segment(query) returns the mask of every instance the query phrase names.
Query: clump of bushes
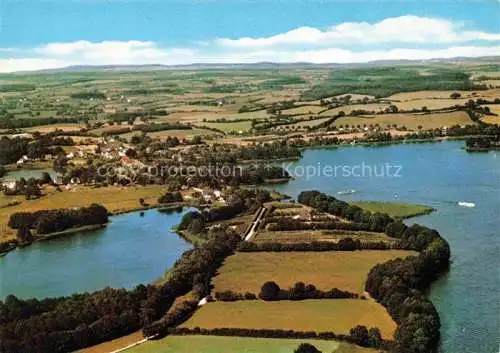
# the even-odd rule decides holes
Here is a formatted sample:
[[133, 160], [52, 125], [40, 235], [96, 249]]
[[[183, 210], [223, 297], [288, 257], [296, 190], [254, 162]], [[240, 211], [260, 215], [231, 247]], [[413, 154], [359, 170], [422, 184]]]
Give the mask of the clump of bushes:
[[341, 289], [335, 288], [328, 291], [323, 291], [319, 290], [312, 284], [306, 284], [302, 282], [298, 282], [293, 286], [287, 290], [283, 290], [273, 281], [269, 281], [264, 283], [259, 294], [259, 298], [267, 301], [284, 300], [293, 300], [316, 299], [347, 299], [358, 298], [358, 294], [340, 290]]
[[176, 191], [172, 192], [167, 192], [158, 198], [157, 202], [160, 204], [178, 202], [182, 202], [183, 200], [183, 198], [180, 192]]

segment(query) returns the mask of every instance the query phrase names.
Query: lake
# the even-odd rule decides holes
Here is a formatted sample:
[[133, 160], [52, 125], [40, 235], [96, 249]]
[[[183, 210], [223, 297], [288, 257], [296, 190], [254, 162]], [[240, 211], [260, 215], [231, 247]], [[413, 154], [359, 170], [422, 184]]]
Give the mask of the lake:
[[140, 212], [136, 212], [110, 217], [110, 224], [105, 228], [93, 231], [84, 232], [62, 238], [39, 242], [23, 248], [16, 249], [0, 259], [0, 299], [4, 299], [10, 293], [22, 298], [38, 298], [68, 295], [73, 293], [98, 290], [107, 286], [117, 288], [132, 288], [138, 284], [151, 282], [159, 278], [171, 267], [184, 251], [191, 249], [192, 245], [170, 230], [178, 224], [184, 212], [161, 213], [153, 209], [144, 212], [144, 216], [140, 216]]
[[[373, 147], [349, 147], [334, 149], [306, 150], [302, 159], [294, 163], [284, 163], [292, 173], [304, 174], [286, 184], [273, 187], [279, 191], [294, 197], [303, 190], [316, 189], [344, 200], [386, 200], [419, 203], [435, 207], [438, 211], [428, 215], [410, 219], [407, 223], [420, 223], [436, 229], [450, 243], [453, 261], [450, 271], [432, 286], [430, 297], [440, 313], [442, 324], [442, 351], [446, 353], [498, 353], [500, 343], [500, 245], [499, 237], [500, 221], [500, 154], [495, 152], [485, 153], [468, 153], [462, 150], [463, 142], [448, 141], [443, 143], [402, 144]], [[458, 201], [475, 202], [477, 207], [469, 208], [459, 206]], [[354, 194], [338, 195], [340, 190], [356, 190]], [[308, 165], [310, 178], [305, 173]]]
[[27, 179], [25, 180], [32, 178], [40, 179], [43, 175], [44, 171], [45, 172], [49, 173], [53, 179], [59, 175], [61, 175], [53, 170], [53, 169], [48, 168], [46, 169], [21, 169], [10, 171], [5, 177], [5, 179], [12, 180], [18, 180], [22, 178]]

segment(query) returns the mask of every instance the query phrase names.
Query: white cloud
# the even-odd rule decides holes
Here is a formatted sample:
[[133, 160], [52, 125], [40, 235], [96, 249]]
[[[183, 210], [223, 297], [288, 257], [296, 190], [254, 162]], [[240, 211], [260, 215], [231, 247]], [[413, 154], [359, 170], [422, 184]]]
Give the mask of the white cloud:
[[149, 41], [106, 41], [94, 43], [87, 41], [78, 41], [66, 43], [51, 43], [35, 49], [35, 52], [47, 57], [52, 57], [74, 61], [74, 60], [89, 65], [114, 64], [133, 63], [140, 64], [163, 63], [174, 63], [181, 59], [185, 59], [190, 57], [195, 53], [190, 49], [166, 49], [159, 47], [156, 43]]
[[[193, 43], [191, 47], [179, 48], [166, 48], [155, 42], [149, 41], [113, 41], [91, 42], [83, 40], [63, 43], [50, 43], [32, 49], [0, 48], [0, 72], [24, 71], [53, 68], [75, 65], [130, 65], [159, 64], [170, 65], [200, 63], [250, 63], [263, 61], [282, 62], [343, 63], [359, 63], [377, 60], [423, 60], [437, 58], [472, 57], [500, 55], [500, 33], [489, 33], [478, 31], [465, 31], [461, 25], [444, 20], [412, 16], [393, 17], [374, 24], [364, 23], [343, 23], [323, 31], [309, 27], [301, 27], [288, 32], [265, 38], [218, 39]], [[391, 48], [386, 51], [380, 48]]]
[[267, 37], [256, 38], [244, 37], [236, 39], [223, 38], [215, 40], [218, 45], [230, 48], [260, 48], [280, 46], [316, 46], [349, 45], [357, 44], [366, 45], [389, 43], [412, 43], [416, 44], [439, 43], [461, 43], [473, 41], [500, 41], [500, 33], [490, 33], [479, 31], [472, 31], [464, 30], [462, 24], [455, 23], [447, 20], [407, 15], [393, 18], [388, 18], [373, 24], [365, 22], [347, 22], [329, 28], [323, 31], [310, 27], [300, 27], [287, 32]]
[[0, 58], [0, 72], [5, 73], [13, 72], [18, 71], [28, 71], [57, 68], [68, 66], [68, 62], [64, 61], [50, 59], [32, 58], [16, 58], [4, 59]]

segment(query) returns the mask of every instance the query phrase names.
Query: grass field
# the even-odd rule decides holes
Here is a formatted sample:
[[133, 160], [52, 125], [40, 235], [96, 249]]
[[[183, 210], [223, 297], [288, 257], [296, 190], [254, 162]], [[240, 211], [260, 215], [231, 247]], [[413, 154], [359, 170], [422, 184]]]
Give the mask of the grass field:
[[337, 114], [342, 111], [346, 114], [348, 114], [353, 111], [356, 110], [374, 111], [375, 112], [383, 111], [391, 105], [387, 103], [370, 103], [368, 104], [355, 104], [344, 106], [338, 107], [328, 110], [324, 111], [318, 115], [323, 116], [333, 116]]
[[[166, 139], [169, 137], [176, 137], [180, 139], [187, 138], [191, 138], [198, 135], [202, 136], [221, 135], [221, 134], [210, 130], [198, 128], [192, 128], [194, 129], [178, 130], [169, 130], [150, 132], [146, 134], [152, 138]], [[133, 136], [141, 133], [138, 131], [125, 133], [119, 136], [128, 140]]]
[[102, 343], [98, 345], [93, 346], [76, 351], [75, 353], [108, 353], [120, 349], [136, 342], [143, 339], [142, 331], [139, 331], [132, 334], [125, 336], [121, 337], [117, 339]]
[[411, 130], [417, 130], [420, 125], [424, 129], [431, 129], [445, 127], [445, 126], [449, 127], [456, 124], [461, 125], [474, 124], [466, 112], [460, 111], [455, 112], [430, 114], [386, 114], [358, 117], [348, 116], [337, 119], [334, 123], [335, 126], [345, 125], [354, 126], [374, 125], [378, 123], [381, 127], [385, 127], [388, 125], [396, 125], [399, 127], [404, 126]]
[[377, 212], [386, 213], [393, 217], [398, 218], [409, 218], [415, 216], [429, 213], [435, 210], [431, 207], [423, 205], [404, 203], [396, 202], [374, 201], [351, 201], [350, 203], [358, 206], [362, 208], [371, 212]]
[[330, 299], [328, 300], [279, 301], [276, 302], [254, 301], [220, 302], [208, 303], [202, 307], [185, 323], [180, 327], [199, 328], [237, 328], [260, 329], [287, 329], [299, 331], [314, 331], [319, 332], [328, 331], [343, 334], [348, 334], [350, 329], [358, 325], [363, 325], [367, 327], [379, 327], [384, 338], [392, 338], [396, 325], [384, 308], [379, 304], [372, 300], [346, 299]]
[[294, 243], [304, 243], [315, 241], [324, 241], [337, 242], [341, 239], [350, 238], [364, 242], [379, 242], [379, 241], [391, 243], [395, 241], [394, 239], [389, 237], [383, 233], [356, 231], [328, 230], [313, 230], [309, 231], [259, 231], [256, 236], [252, 238], [252, 242], [260, 243], [267, 242]]
[[[283, 339], [271, 339], [238, 337], [198, 336], [194, 335], [192, 336], [170, 336], [160, 340], [154, 341], [150, 341], [144, 344], [126, 351], [132, 353], [220, 353], [262, 353], [266, 352], [273, 353], [291, 353], [302, 343], [310, 343], [324, 353], [374, 353], [378, 351], [341, 342], [317, 340]], [[102, 353], [96, 351], [88, 352], [89, 353]]]
[[84, 125], [80, 124], [73, 123], [69, 123], [67, 124], [56, 124], [27, 128], [23, 129], [24, 131], [29, 132], [33, 132], [37, 131], [41, 133], [48, 133], [52, 132], [56, 130], [61, 130], [67, 132], [77, 132], [84, 128]]
[[274, 281], [282, 288], [287, 288], [300, 281], [309, 284], [314, 284], [318, 289], [328, 290], [336, 287], [343, 290], [360, 293], [364, 292], [364, 284], [369, 271], [377, 264], [396, 258], [415, 254], [414, 252], [394, 250], [386, 251], [322, 252], [259, 252], [251, 253], [239, 252], [227, 258], [215, 277], [212, 280], [215, 292], [230, 290], [237, 292], [250, 292], [258, 294], [263, 283], [267, 281]]
[[456, 105], [464, 105], [470, 98], [449, 99], [441, 98], [434, 98], [432, 99], [415, 99], [406, 101], [398, 102], [393, 102], [393, 104], [397, 106], [400, 110], [409, 110], [416, 109], [420, 110], [423, 107], [427, 107], [427, 109], [440, 109], [452, 107]]
[[[387, 99], [393, 101], [405, 101], [419, 99], [449, 99], [451, 94], [455, 92], [460, 93], [462, 98], [488, 97], [492, 92], [494, 95], [494, 90], [482, 91], [447, 90], [438, 91], [436, 90], [424, 90], [426, 91], [403, 92], [394, 94], [386, 98]], [[473, 92], [477, 92], [476, 96], [471, 95]]]
[[245, 132], [251, 129], [251, 121], [237, 121], [235, 122], [226, 122], [222, 123], [212, 122], [205, 122], [197, 123], [197, 125], [202, 126], [204, 126], [217, 129], [227, 133], [228, 132], [238, 132], [240, 131]]
[[82, 186], [78, 186], [73, 189], [60, 192], [51, 187], [47, 187], [43, 190], [46, 195], [38, 199], [26, 200], [22, 197], [12, 197], [0, 195], [0, 204], [6, 204], [11, 201], [16, 200], [22, 201], [20, 205], [0, 209], [0, 240], [6, 240], [15, 236], [14, 230], [10, 229], [7, 225], [10, 215], [15, 212], [30, 212], [38, 210], [87, 206], [93, 203], [103, 204], [109, 211], [114, 212], [123, 211], [140, 207], [139, 198], [143, 198], [145, 202], [151, 205], [156, 204], [158, 197], [165, 191], [165, 187], [160, 185], [152, 185], [150, 186], [129, 188], [112, 186], [100, 188], [91, 188]]
[[318, 113], [321, 111], [327, 109], [324, 107], [322, 107], [318, 105], [306, 105], [298, 107], [289, 109], [287, 109], [282, 111], [282, 114], [291, 115], [313, 115]]

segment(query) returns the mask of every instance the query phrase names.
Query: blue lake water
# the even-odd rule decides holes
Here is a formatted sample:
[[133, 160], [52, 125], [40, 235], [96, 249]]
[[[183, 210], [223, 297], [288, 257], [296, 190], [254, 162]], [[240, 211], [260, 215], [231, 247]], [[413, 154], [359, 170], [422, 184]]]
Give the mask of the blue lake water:
[[[462, 148], [463, 142], [450, 141], [441, 143], [403, 144], [376, 147], [350, 147], [335, 149], [306, 150], [301, 160], [292, 164], [284, 163], [292, 173], [305, 174], [289, 183], [273, 187], [286, 194], [295, 197], [303, 190], [316, 189], [344, 200], [386, 200], [419, 203], [435, 207], [438, 211], [432, 214], [410, 219], [408, 223], [420, 223], [436, 229], [449, 241], [452, 251], [452, 263], [450, 271], [432, 286], [430, 297], [439, 311], [442, 323], [442, 351], [446, 353], [498, 353], [500, 345], [500, 200], [500, 154], [494, 152], [486, 153], [467, 153]], [[458, 201], [475, 202], [477, 207], [469, 208], [459, 206]], [[349, 195], [338, 195], [339, 191], [352, 189], [357, 192]], [[390, 174], [382, 172], [387, 164], [393, 167]], [[319, 166], [323, 173], [313, 172], [311, 168]], [[308, 178], [305, 173], [308, 165], [312, 176]], [[373, 175], [368, 174], [371, 165]], [[400, 166], [398, 176], [394, 175]], [[362, 170], [364, 164], [365, 168], [364, 177]]]
[[95, 291], [107, 286], [117, 288], [132, 288], [138, 284], [151, 282], [160, 277], [172, 266], [182, 253], [192, 247], [189, 243], [170, 230], [179, 223], [183, 213], [176, 212], [169, 214], [161, 213], [156, 210], [148, 210], [142, 216], [137, 212], [111, 217], [111, 222], [106, 228], [42, 242], [38, 242], [24, 248], [19, 248], [0, 258], [0, 299], [4, 299], [10, 293], [22, 298], [36, 297], [40, 298], [67, 295], [77, 292]]

